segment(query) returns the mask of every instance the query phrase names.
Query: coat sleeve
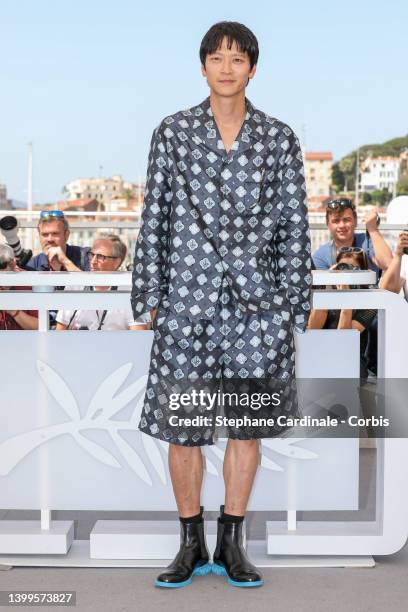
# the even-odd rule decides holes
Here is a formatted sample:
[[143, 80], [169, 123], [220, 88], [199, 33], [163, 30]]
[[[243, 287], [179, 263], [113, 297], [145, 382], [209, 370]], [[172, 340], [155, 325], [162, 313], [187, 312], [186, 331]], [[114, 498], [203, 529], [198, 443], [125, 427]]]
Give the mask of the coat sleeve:
[[285, 126], [281, 143], [282, 153], [280, 159], [282, 166], [280, 216], [275, 239], [278, 260], [277, 265], [279, 284], [286, 292], [287, 299], [291, 306], [293, 326], [296, 331], [303, 333], [307, 326], [310, 310], [312, 276], [311, 275], [311, 248], [309, 228], [307, 213], [307, 200], [302, 155], [298, 139], [290, 129]]
[[141, 218], [141, 225], [135, 249], [132, 278], [131, 301], [132, 308], [135, 319], [143, 320], [143, 315], [157, 307], [163, 295], [167, 293], [168, 281], [168, 267], [167, 262], [168, 256], [170, 203], [172, 198], [171, 181], [168, 158], [164, 137], [161, 133], [161, 125], [154, 132], [152, 137], [149, 156], [144, 201]]

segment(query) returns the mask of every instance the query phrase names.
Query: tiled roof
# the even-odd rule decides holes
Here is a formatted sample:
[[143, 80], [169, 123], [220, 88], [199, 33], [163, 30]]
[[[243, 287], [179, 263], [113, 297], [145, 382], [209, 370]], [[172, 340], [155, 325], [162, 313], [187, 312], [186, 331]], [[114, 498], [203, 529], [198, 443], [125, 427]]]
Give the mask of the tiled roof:
[[322, 160], [326, 161], [331, 161], [333, 160], [333, 156], [331, 152], [306, 152], [305, 157], [306, 161], [317, 161]]

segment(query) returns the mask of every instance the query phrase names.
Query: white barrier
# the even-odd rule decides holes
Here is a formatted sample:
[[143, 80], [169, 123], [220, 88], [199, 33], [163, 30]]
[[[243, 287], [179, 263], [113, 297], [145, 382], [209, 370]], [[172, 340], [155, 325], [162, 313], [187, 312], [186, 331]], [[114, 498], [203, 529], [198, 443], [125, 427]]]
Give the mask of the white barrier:
[[[0, 273], [0, 285], [34, 286], [42, 291], [1, 291], [0, 308], [40, 310], [40, 332], [18, 331], [0, 333], [1, 367], [0, 508], [42, 509], [42, 522], [0, 521], [0, 563], [100, 565], [86, 544], [73, 543], [73, 522], [51, 521], [51, 510], [176, 510], [167, 465], [167, 445], [138, 432], [137, 426], [148, 368], [152, 335], [151, 331], [59, 333], [47, 330], [47, 310], [62, 308], [129, 308], [129, 291], [74, 293], [69, 286], [104, 285], [130, 286], [130, 273]], [[248, 542], [252, 557], [260, 565], [276, 565], [276, 555], [353, 555], [352, 564], [373, 564], [368, 555], [393, 553], [404, 544], [407, 536], [406, 511], [407, 441], [403, 440], [379, 440], [377, 447], [377, 507], [375, 520], [367, 522], [308, 522], [296, 520], [298, 510], [358, 510], [359, 448], [357, 439], [262, 440], [262, 457], [248, 510], [286, 510], [287, 522], [268, 522], [265, 542]], [[408, 306], [399, 296], [381, 290], [314, 291], [315, 308], [379, 308], [379, 377], [407, 377], [407, 363], [397, 356], [397, 345], [407, 346], [408, 326], [404, 324]], [[297, 337], [297, 376], [304, 378], [330, 378], [336, 365], [336, 377], [359, 378], [359, 333], [353, 330], [310, 331]], [[222, 463], [225, 440], [205, 449], [206, 469], [202, 499], [207, 510], [217, 509], [223, 498]], [[161, 565], [160, 560], [149, 560], [149, 541], [136, 536], [137, 550], [127, 551], [127, 558], [134, 556], [134, 562], [116, 561], [121, 565]], [[373, 283], [370, 273], [365, 278], [343, 273], [335, 275], [336, 284]], [[61, 554], [60, 558], [16, 557], [23, 554]], [[110, 537], [106, 565], [115, 565]], [[123, 529], [117, 524], [118, 548], [123, 550]], [[327, 279], [317, 272], [314, 284], [326, 284]], [[97, 547], [96, 535], [106, 536], [97, 524], [93, 538]], [[46, 288], [62, 285], [68, 288], [61, 293]], [[346, 560], [332, 560], [325, 564], [346, 564]]]

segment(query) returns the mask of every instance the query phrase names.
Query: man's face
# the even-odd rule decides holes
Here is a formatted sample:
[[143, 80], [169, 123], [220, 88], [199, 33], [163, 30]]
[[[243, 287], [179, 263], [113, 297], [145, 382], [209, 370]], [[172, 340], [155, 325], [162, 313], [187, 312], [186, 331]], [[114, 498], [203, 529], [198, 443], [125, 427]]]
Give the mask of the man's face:
[[202, 73], [206, 78], [211, 91], [220, 96], [229, 97], [233, 97], [246, 88], [249, 79], [255, 75], [256, 68], [255, 64], [251, 69], [248, 53], [242, 53], [234, 42], [229, 50], [227, 46], [227, 38], [224, 38], [221, 46], [217, 51], [212, 54], [208, 54], [205, 61], [205, 66], [201, 67]]
[[60, 246], [63, 251], [66, 252], [66, 246], [69, 235], [69, 230], [65, 230], [62, 222], [57, 220], [54, 221], [42, 222], [39, 227], [39, 236], [42, 249], [45, 253], [52, 246]]
[[96, 240], [93, 245], [91, 250], [89, 262], [90, 262], [90, 271], [116, 271], [122, 263], [120, 257], [113, 257], [114, 244], [109, 240]]
[[340, 242], [352, 242], [354, 238], [354, 231], [356, 223], [356, 220], [351, 209], [346, 209], [343, 211], [329, 213], [327, 225], [331, 235], [334, 240]]

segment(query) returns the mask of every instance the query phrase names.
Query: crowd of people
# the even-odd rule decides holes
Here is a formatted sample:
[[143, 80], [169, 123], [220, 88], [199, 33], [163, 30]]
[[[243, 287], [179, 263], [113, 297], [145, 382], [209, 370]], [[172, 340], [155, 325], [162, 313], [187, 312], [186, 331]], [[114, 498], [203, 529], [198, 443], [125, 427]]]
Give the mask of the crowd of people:
[[[30, 259], [23, 269], [29, 271], [70, 271], [112, 272], [120, 270], [127, 253], [127, 247], [117, 234], [98, 234], [91, 247], [83, 247], [69, 244], [70, 227], [62, 211], [55, 211], [43, 211], [40, 216], [37, 228], [42, 251]], [[57, 330], [135, 330], [147, 328], [146, 321], [135, 322], [130, 305], [128, 309], [106, 310], [62, 310], [51, 314], [51, 327]], [[38, 315], [36, 311], [14, 310], [0, 310], [0, 330], [38, 330]], [[17, 272], [21, 270], [17, 264], [13, 250], [8, 244], [0, 244], [0, 270]], [[122, 287], [95, 286], [85, 288], [91, 291], [114, 291]], [[1, 287], [0, 289], [30, 289], [26, 287], [13, 286], [15, 287]], [[84, 290], [84, 286], [69, 287], [73, 290]]]
[[[376, 210], [370, 211], [365, 220], [366, 231], [357, 233], [355, 229], [357, 224], [357, 212], [352, 200], [345, 198], [329, 200], [326, 209], [326, 221], [330, 236], [330, 240], [318, 248], [313, 255], [314, 268], [319, 270], [330, 269], [373, 270], [376, 274], [376, 282], [375, 286], [398, 293], [402, 291], [408, 301], [408, 286], [407, 282], [408, 264], [408, 256], [404, 254], [404, 248], [408, 248], [408, 231], [401, 232], [394, 257], [379, 228], [379, 218]], [[360, 333], [360, 374], [363, 379], [370, 373], [377, 374], [377, 314], [375, 310], [359, 310], [343, 309], [341, 310], [311, 310], [308, 325], [308, 329], [357, 329]], [[349, 289], [349, 286], [339, 285], [338, 289]], [[349, 265], [340, 266], [345, 263]]]
[[[351, 199], [341, 198], [329, 201], [326, 207], [326, 221], [330, 236], [330, 240], [318, 248], [313, 255], [313, 265], [316, 270], [335, 269], [346, 262], [348, 270], [373, 270], [376, 274], [378, 287], [403, 295], [408, 302], [408, 230], [400, 233], [394, 255], [379, 229], [377, 211], [370, 211], [365, 220], [366, 232], [356, 232], [357, 212]], [[41, 211], [37, 229], [42, 251], [30, 259], [23, 269], [34, 271], [76, 271], [109, 272], [120, 270], [128, 249], [119, 236], [112, 234], [99, 234], [90, 248], [69, 244], [70, 227], [62, 211]], [[361, 370], [364, 376], [369, 371], [376, 373], [376, 329], [377, 319], [375, 311], [344, 310], [311, 310], [308, 329], [356, 329], [361, 332]], [[55, 314], [54, 326], [56, 330], [131, 330], [149, 329], [150, 321], [145, 317], [135, 319], [130, 307], [126, 310], [62, 310]], [[38, 330], [38, 316], [36, 311], [20, 310], [0, 310], [0, 330]], [[0, 246], [0, 270], [20, 272], [12, 247], [3, 242]], [[92, 291], [115, 291], [117, 287], [96, 286], [86, 288]], [[27, 287], [15, 286], [11, 289], [27, 289]], [[338, 289], [350, 289], [342, 285]]]

